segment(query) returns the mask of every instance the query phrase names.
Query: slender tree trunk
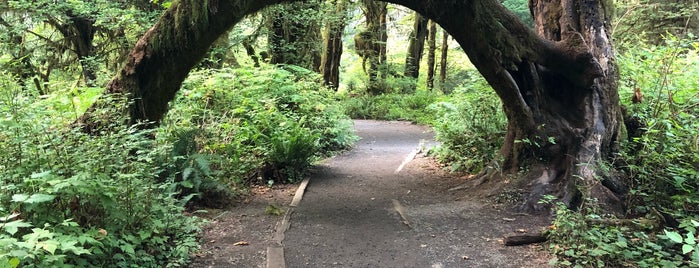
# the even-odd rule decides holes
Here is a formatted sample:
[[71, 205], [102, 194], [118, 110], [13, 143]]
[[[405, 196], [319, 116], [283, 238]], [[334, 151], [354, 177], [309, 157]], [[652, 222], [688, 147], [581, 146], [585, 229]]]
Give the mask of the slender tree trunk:
[[443, 29], [442, 43], [441, 47], [440, 70], [439, 76], [440, 88], [444, 93], [449, 93], [452, 91], [446, 89], [445, 86], [447, 75], [447, 63], [449, 47], [448, 41], [449, 35], [447, 31]]
[[427, 27], [428, 21], [425, 17], [421, 16], [419, 13], [415, 13], [415, 18], [413, 28], [410, 36], [405, 66], [404, 75], [407, 77], [411, 77], [417, 79], [419, 75], [420, 62], [423, 54], [425, 41], [428, 31]]
[[329, 15], [329, 20], [324, 30], [324, 48], [321, 60], [320, 70], [323, 76], [325, 85], [337, 89], [339, 85], [340, 77], [340, 63], [343, 50], [343, 46], [342, 39], [346, 23], [347, 15], [347, 2], [344, 0], [337, 0], [333, 2], [336, 6], [336, 10]]
[[434, 79], [436, 56], [436, 28], [437, 30], [436, 24], [433, 20], [429, 20], [428, 29], [429, 34], [428, 43], [428, 61], [427, 66], [428, 64], [427, 81], [427, 88], [431, 91], [434, 87]]
[[[496, 0], [461, 0], [437, 4], [433, 1], [413, 0], [391, 0], [390, 2], [406, 6], [436, 21], [453, 36], [501, 99], [508, 122], [506, 141], [501, 150], [500, 168], [490, 167], [477, 181], [497, 187], [505, 185], [518, 186], [527, 193], [521, 208], [528, 210], [544, 209], [537, 202], [543, 194], [552, 194], [572, 206], [580, 205], [587, 197], [596, 198], [611, 209], [623, 204], [617, 197], [626, 190], [608, 170], [608, 161], [614, 154], [622, 125], [617, 89], [618, 73], [608, 32], [610, 19], [604, 8], [609, 2], [574, 0], [534, 0], [531, 4], [539, 35], [531, 30]], [[167, 103], [172, 99], [189, 71], [204, 55], [214, 40], [246, 15], [255, 12], [263, 7], [284, 1], [237, 0], [221, 1], [182, 0], [174, 3], [157, 24], [140, 39], [122, 70], [108, 85], [108, 93], [124, 93], [134, 102], [128, 107], [132, 123], [143, 120], [158, 122], [167, 110]], [[82, 121], [86, 130], [94, 130], [101, 118], [89, 115], [105, 102], [101, 101], [91, 108]]]

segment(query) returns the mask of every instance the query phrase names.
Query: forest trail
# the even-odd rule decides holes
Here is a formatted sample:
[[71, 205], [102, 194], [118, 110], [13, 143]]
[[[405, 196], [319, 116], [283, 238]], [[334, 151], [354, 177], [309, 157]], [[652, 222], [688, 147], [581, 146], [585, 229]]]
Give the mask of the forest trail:
[[[392, 122], [357, 120], [354, 127], [361, 138], [353, 150], [323, 162], [316, 167], [300, 203], [294, 208], [289, 207], [295, 188], [281, 187], [264, 190], [249, 202], [220, 213], [207, 230], [201, 256], [195, 260], [194, 267], [313, 267], [546, 267], [549, 259], [539, 246], [506, 247], [501, 243], [504, 236], [527, 232], [534, 233], [547, 224], [545, 218], [514, 213], [497, 204], [476, 198], [467, 192], [449, 192], [449, 188], [463, 183], [464, 179], [445, 172], [422, 153], [435, 144], [434, 135], [428, 128], [404, 122]], [[287, 209], [287, 216], [274, 216], [264, 211], [268, 204], [280, 203]], [[235, 244], [242, 241], [249, 245]]]

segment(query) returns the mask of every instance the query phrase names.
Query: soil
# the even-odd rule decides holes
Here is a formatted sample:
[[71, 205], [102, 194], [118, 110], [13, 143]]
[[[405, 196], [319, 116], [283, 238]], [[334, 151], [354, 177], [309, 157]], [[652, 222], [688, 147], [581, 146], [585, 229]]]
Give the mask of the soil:
[[[522, 214], [510, 210], [511, 204], [495, 202], [504, 196], [485, 196], [480, 189], [449, 190], [466, 182], [471, 176], [449, 173], [425, 153], [436, 144], [429, 128], [405, 122], [388, 122], [365, 120], [357, 120], [354, 127], [361, 138], [353, 150], [317, 164], [312, 173], [302, 201], [297, 207], [289, 207], [298, 185], [276, 185], [272, 187], [255, 187], [244, 202], [225, 210], [209, 211], [210, 222], [204, 232], [201, 252], [195, 257], [192, 267], [268, 267], [267, 250], [271, 247], [283, 247], [282, 261], [289, 267], [539, 267], [548, 265], [549, 255], [538, 245], [507, 247], [501, 242], [504, 236], [537, 233], [551, 221], [547, 217]], [[288, 211], [286, 218], [290, 224], [288, 228], [278, 228], [285, 217], [274, 213]], [[280, 246], [274, 237], [281, 230], [284, 235]]]

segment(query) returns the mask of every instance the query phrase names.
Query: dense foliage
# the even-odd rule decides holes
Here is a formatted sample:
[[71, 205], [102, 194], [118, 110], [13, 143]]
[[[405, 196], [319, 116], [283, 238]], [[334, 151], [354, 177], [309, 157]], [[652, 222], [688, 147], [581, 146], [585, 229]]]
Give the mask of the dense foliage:
[[285, 66], [281, 68], [201, 70], [191, 74], [162, 127], [164, 134], [178, 141], [189, 139], [189, 151], [183, 152], [182, 156], [208, 155], [209, 163], [223, 173], [217, 175], [222, 183], [240, 186], [247, 182], [291, 182], [300, 178], [306, 168], [317, 158], [349, 147], [356, 140], [351, 128], [352, 123], [332, 102], [334, 93], [319, 85], [319, 75], [303, 68], [292, 66]]
[[96, 136], [89, 136], [66, 124], [79, 110], [74, 99], [57, 95], [41, 100], [21, 89], [10, 76], [2, 76], [0, 135], [0, 166], [2, 170], [0, 185], [0, 267], [55, 267], [67, 265], [111, 267], [135, 265], [145, 267], [155, 267], [167, 263], [173, 266], [184, 264], [190, 253], [199, 246], [196, 238], [201, 221], [197, 218], [184, 215], [183, 199], [175, 199], [175, 185], [170, 180], [160, 183], [156, 183], [167, 168], [169, 146], [149, 138], [154, 132], [141, 130], [136, 126], [114, 125], [114, 132]]

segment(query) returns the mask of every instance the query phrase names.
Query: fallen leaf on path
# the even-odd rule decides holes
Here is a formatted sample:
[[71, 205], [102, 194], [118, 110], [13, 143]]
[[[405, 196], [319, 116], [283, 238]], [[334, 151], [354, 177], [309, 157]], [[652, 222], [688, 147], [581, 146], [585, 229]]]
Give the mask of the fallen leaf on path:
[[249, 245], [249, 242], [244, 241], [240, 241], [233, 244], [235, 246], [245, 246]]

